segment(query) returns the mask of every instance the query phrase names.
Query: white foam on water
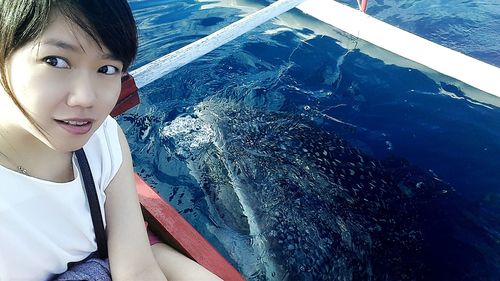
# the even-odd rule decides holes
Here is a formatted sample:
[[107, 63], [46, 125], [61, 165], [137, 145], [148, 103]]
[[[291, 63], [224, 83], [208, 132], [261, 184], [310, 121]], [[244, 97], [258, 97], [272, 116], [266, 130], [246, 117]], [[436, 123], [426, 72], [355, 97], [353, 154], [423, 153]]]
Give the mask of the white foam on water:
[[191, 151], [214, 141], [215, 133], [209, 124], [197, 118], [190, 116], [184, 116], [177, 118], [164, 127], [161, 133], [162, 136], [166, 138], [170, 138], [174, 140], [176, 145], [176, 153], [185, 157], [189, 156]]

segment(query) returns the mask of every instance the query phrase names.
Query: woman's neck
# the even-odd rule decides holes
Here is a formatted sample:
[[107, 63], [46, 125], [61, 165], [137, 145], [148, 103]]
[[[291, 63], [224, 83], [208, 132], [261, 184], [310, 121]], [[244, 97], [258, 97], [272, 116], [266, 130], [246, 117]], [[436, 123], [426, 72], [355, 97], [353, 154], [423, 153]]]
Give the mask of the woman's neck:
[[56, 182], [66, 182], [70, 181], [74, 178], [72, 160], [73, 152], [60, 152], [51, 148], [17, 124], [10, 122], [8, 118], [0, 120], [0, 151], [2, 155], [0, 155], [0, 164], [5, 167], [20, 173], [19, 166], [26, 170], [27, 175], [44, 180]]

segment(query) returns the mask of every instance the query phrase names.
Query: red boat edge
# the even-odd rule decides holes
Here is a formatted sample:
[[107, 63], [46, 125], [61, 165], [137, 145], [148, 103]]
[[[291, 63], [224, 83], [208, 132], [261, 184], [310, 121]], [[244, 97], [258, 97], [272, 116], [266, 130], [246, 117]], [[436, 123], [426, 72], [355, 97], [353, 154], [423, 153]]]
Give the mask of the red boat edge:
[[[148, 223], [148, 227], [164, 242], [175, 248], [224, 280], [231, 281], [236, 281], [245, 280], [239, 272], [188, 222], [167, 202], [137, 174], [135, 174], [136, 187], [141, 205], [144, 218]], [[138, 89], [132, 76], [127, 74], [122, 77], [122, 89], [116, 105], [110, 115], [114, 117], [139, 104], [139, 100]]]
[[154, 190], [136, 174], [135, 176], [136, 186], [145, 219], [148, 223], [148, 227], [164, 242], [170, 245], [206, 268], [224, 280], [245, 280], [237, 270], [194, 228], [169, 204]]
[[135, 83], [134, 78], [129, 74], [127, 73], [122, 76], [121, 82], [122, 86], [121, 91], [119, 97], [115, 106], [110, 114], [111, 116], [115, 117], [134, 107], [140, 103], [140, 97], [139, 99], [138, 89]]

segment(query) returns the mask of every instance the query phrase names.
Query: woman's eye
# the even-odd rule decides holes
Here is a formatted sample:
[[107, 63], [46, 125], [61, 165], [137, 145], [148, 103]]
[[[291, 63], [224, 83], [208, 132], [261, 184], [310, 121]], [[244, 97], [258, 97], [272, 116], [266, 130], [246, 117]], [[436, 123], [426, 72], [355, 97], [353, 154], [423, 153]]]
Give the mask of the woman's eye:
[[70, 68], [68, 63], [63, 59], [58, 57], [46, 57], [48, 58], [44, 58], [44, 62], [54, 67], [59, 68]]
[[100, 67], [98, 70], [99, 73], [102, 73], [108, 75], [112, 75], [118, 73], [119, 71], [117, 67], [109, 65], [107, 65]]

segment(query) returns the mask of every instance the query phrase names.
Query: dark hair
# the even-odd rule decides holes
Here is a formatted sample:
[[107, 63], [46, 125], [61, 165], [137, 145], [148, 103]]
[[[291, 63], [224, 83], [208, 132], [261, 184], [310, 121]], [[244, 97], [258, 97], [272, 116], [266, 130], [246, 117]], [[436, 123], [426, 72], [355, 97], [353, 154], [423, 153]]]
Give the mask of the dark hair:
[[0, 33], [2, 37], [0, 41], [0, 83], [23, 113], [31, 121], [30, 117], [20, 105], [10, 88], [7, 76], [6, 62], [13, 53], [28, 43], [39, 38], [50, 23], [50, 16], [60, 14], [78, 26], [94, 40], [100, 47], [105, 46], [124, 66], [125, 72], [137, 54], [138, 43], [136, 25], [130, 8], [126, 0], [0, 0]]

